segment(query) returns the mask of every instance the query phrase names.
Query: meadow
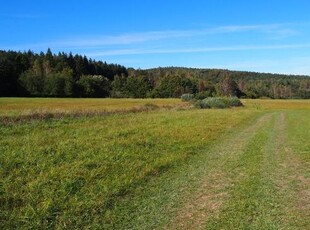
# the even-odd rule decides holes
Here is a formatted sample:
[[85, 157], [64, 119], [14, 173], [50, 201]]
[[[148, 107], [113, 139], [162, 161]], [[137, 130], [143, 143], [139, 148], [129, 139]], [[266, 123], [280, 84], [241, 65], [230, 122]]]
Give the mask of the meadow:
[[[76, 99], [0, 98], [0, 205], [0, 229], [54, 228], [59, 229], [93, 228], [98, 229], [305, 229], [310, 229], [310, 131], [310, 100], [243, 100], [244, 107], [228, 109], [196, 109], [178, 99]], [[40, 117], [40, 113], [49, 115]]]

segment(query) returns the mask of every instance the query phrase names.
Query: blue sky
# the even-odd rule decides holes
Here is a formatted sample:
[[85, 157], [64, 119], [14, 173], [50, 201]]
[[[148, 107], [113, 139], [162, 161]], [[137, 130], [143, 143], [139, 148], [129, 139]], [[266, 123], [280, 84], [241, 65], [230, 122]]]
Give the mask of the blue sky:
[[161, 66], [177, 66], [207, 68], [218, 68], [264, 72], [310, 75], [310, 1], [304, 0], [261, 0], [257, 1], [243, 0], [117, 0], [110, 1], [80, 0], [55, 0], [51, 1], [39, 0], [11, 0], [1, 2], [0, 15], [0, 49], [44, 51], [49, 47], [56, 53], [62, 51], [82, 54], [97, 60], [101, 60], [136, 68], [149, 68]]

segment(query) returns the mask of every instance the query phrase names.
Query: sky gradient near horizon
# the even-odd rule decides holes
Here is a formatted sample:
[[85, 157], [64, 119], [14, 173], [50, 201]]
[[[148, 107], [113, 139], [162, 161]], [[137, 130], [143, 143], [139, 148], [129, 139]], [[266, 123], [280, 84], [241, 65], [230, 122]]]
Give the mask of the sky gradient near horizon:
[[0, 10], [0, 50], [32, 50], [36, 52], [45, 51], [50, 47], [55, 54], [61, 51], [85, 55], [91, 58], [136, 68], [147, 68], [171, 66], [206, 68], [219, 68], [263, 72], [310, 75], [310, 1], [304, 0], [262, 0], [258, 1], [234, 0], [130, 0], [125, 1], [85, 0], [56, 0], [52, 1], [34, 0], [24, 1], [13, 0], [2, 2]]

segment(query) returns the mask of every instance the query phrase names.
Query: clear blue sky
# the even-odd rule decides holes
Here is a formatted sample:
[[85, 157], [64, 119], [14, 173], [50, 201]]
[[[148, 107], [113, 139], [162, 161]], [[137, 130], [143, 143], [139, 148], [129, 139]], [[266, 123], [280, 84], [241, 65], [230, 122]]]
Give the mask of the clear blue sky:
[[239, 70], [310, 75], [310, 0], [165, 0], [96, 0], [55, 0], [51, 1], [39, 0], [11, 0], [1, 2], [0, 15], [0, 49], [45, 51], [50, 47], [54, 53], [62, 51], [81, 54], [96, 59], [136, 68], [148, 68], [162, 66], [177, 66], [207, 68], [221, 68]]

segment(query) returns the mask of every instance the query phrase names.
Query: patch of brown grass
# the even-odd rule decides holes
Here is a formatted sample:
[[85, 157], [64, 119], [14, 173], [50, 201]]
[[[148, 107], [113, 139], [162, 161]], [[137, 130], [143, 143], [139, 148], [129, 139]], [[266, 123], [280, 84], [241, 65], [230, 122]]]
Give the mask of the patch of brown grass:
[[98, 99], [94, 98], [0, 98], [0, 116], [15, 116], [26, 115], [31, 114], [37, 111], [45, 111], [49, 113], [65, 113], [74, 112], [78, 113], [85, 110], [90, 111], [114, 111], [132, 109], [137, 107], [141, 107], [145, 105], [151, 104], [160, 107], [173, 106], [171, 107], [179, 106], [183, 106], [189, 103], [183, 102], [179, 99], [137, 99], [123, 98], [121, 99], [103, 98]]
[[44, 110], [46, 109], [37, 109], [27, 113], [18, 115], [11, 116], [7, 115], [0, 116], [0, 124], [5, 125], [21, 123], [38, 120], [43, 121], [51, 119], [75, 118], [82, 117], [107, 116], [107, 115], [118, 114], [133, 113], [146, 112], [155, 110], [160, 109], [172, 110], [173, 109], [188, 109], [192, 107], [187, 103], [170, 105], [170, 104], [159, 105], [151, 103], [147, 103], [143, 105], [125, 108], [113, 109], [92, 109], [70, 110], [60, 110], [56, 109], [54, 110], [50, 109]]

